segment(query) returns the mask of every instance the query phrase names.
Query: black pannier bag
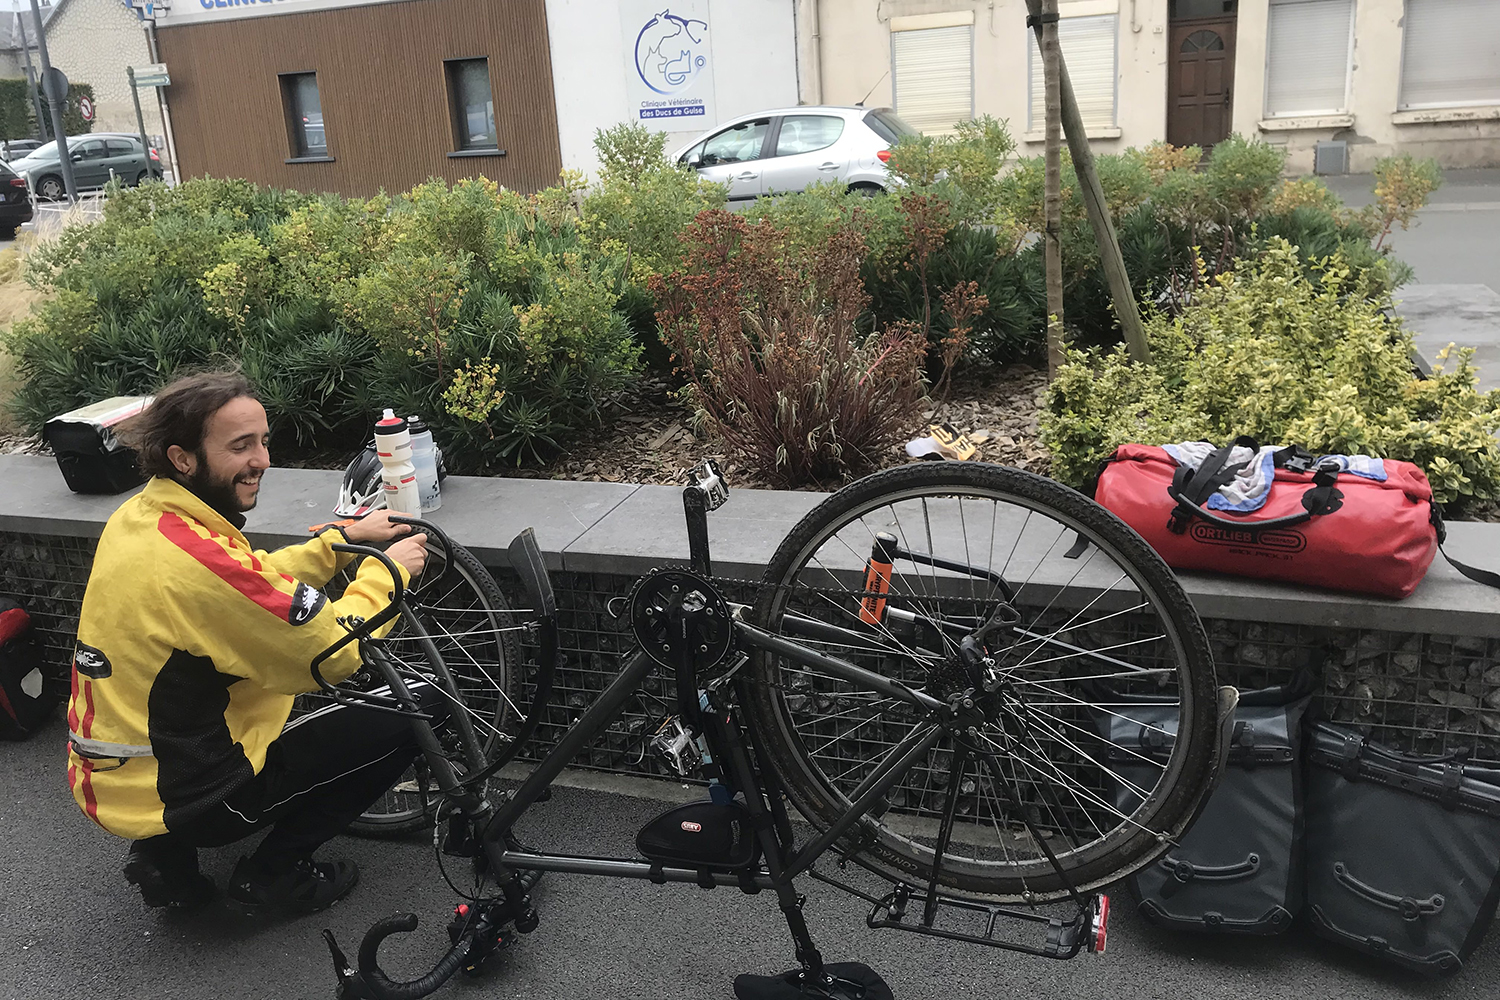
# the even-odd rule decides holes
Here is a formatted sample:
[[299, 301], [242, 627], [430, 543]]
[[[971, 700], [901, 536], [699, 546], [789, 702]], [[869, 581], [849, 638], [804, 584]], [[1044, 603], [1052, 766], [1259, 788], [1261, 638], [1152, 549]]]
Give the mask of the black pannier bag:
[[1438, 757], [1404, 754], [1372, 742], [1350, 730], [1319, 723], [1310, 735], [1307, 787], [1307, 900], [1314, 929], [1322, 935], [1430, 976], [1455, 972], [1479, 943], [1494, 914], [1500, 893], [1500, 771], [1468, 764], [1462, 753]]
[[116, 432], [119, 425], [140, 414], [151, 401], [151, 397], [114, 397], [53, 417], [43, 425], [43, 438], [53, 451], [66, 483], [73, 492], [88, 494], [116, 494], [131, 489], [145, 480], [138, 467], [136, 453], [119, 439]]
[[[1173, 848], [1131, 877], [1127, 883], [1142, 915], [1155, 924], [1181, 930], [1267, 935], [1285, 932], [1302, 906], [1302, 860], [1303, 808], [1301, 767], [1301, 722], [1309, 701], [1306, 683], [1242, 693], [1235, 712], [1226, 768], [1198, 818]], [[1142, 758], [1166, 760], [1176, 733], [1178, 708], [1174, 706], [1122, 707], [1104, 721], [1111, 769], [1119, 776], [1114, 793], [1117, 807], [1129, 813], [1156, 782], [1161, 770]]]

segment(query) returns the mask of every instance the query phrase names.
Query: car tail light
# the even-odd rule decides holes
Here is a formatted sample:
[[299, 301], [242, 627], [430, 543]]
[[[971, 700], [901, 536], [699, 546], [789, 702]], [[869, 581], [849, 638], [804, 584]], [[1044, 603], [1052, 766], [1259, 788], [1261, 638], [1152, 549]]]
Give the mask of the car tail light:
[[889, 163], [891, 156], [889, 149], [882, 149], [877, 152], [876, 155], [879, 160], [884, 163]]
[[15, 176], [10, 179], [9, 183], [11, 187], [25, 188], [27, 186], [27, 182], [23, 177]]
[[149, 151], [149, 155], [151, 160], [159, 162], [160, 158], [157, 150], [152, 147]]

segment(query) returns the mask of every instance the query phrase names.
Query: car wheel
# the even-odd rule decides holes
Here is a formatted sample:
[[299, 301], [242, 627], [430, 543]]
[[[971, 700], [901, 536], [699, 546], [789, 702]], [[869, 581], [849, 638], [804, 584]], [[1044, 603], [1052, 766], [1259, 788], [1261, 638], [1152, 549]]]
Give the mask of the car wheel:
[[0, 240], [12, 240], [17, 236], [18, 227], [12, 226], [4, 226], [0, 228]]
[[848, 189], [850, 193], [858, 194], [864, 197], [873, 198], [884, 193], [884, 188], [874, 184], [861, 183], [852, 185]]
[[63, 200], [66, 193], [62, 178], [52, 175], [47, 175], [37, 180], [35, 189], [39, 199], [51, 201]]
[[139, 186], [147, 181], [154, 178], [150, 170], [142, 170], [137, 176], [135, 180], [135, 186]]

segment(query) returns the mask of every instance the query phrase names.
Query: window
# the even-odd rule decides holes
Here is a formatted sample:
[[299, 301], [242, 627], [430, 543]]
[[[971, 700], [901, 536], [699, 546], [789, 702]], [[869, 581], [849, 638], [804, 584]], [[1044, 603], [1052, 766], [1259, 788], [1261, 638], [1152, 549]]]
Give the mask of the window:
[[888, 110], [878, 109], [867, 113], [862, 121], [887, 142], [893, 145], [902, 137], [918, 135], [918, 131]]
[[[1116, 123], [1116, 37], [1118, 16], [1110, 15], [1062, 18], [1058, 24], [1059, 41], [1085, 129], [1113, 128]], [[1042, 56], [1034, 32], [1030, 32], [1030, 100], [1029, 131], [1042, 131], [1045, 126], [1045, 90]]]
[[738, 124], [709, 138], [702, 146], [701, 165], [728, 164], [753, 160], [760, 158], [765, 136], [769, 128], [770, 119], [766, 118]]
[[453, 123], [455, 149], [462, 150], [498, 149], [491, 83], [487, 58], [446, 61], [450, 106]]
[[280, 77], [292, 159], [327, 158], [328, 149], [318, 87], [315, 73], [285, 74]]
[[784, 156], [810, 152], [826, 148], [838, 140], [844, 130], [844, 119], [836, 117], [819, 115], [789, 116], [783, 118], [776, 146], [776, 156]]
[[1236, 0], [1171, 0], [1170, 9], [1170, 19], [1174, 21], [1179, 20], [1214, 17], [1219, 18], [1236, 13]]
[[973, 81], [972, 76], [973, 26], [966, 25], [892, 31], [893, 80], [896, 111], [911, 126], [927, 134], [953, 133], [956, 123], [973, 118]]
[[129, 140], [123, 139], [110, 139], [106, 141], [107, 152], [110, 157], [131, 155], [135, 150], [136, 144]]
[[1347, 110], [1350, 60], [1353, 35], [1354, 0], [1272, 0], [1269, 12], [1267, 43], [1267, 75], [1265, 113], [1271, 117], [1279, 116], [1341, 113]]
[[1402, 71], [1401, 108], [1426, 108], [1500, 103], [1500, 5], [1491, 0], [1407, 0]]
[[95, 140], [83, 143], [69, 151], [71, 155], [83, 160], [105, 159], [107, 155], [106, 147], [103, 141]]

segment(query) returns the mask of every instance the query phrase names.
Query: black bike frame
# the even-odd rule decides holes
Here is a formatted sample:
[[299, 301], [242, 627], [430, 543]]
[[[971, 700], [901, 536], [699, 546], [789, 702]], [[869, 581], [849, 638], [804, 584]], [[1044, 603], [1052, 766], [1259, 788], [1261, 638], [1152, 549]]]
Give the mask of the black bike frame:
[[[734, 623], [737, 650], [760, 649], [927, 710], [932, 717], [891, 750], [854, 793], [850, 808], [819, 837], [791, 856], [791, 839], [776, 836], [776, 819], [768, 814], [762, 795], [780, 790], [767, 787], [772, 776], [754, 767], [729, 707], [723, 705], [703, 733], [711, 754], [745, 796], [753, 827], [759, 830], [766, 861], [765, 871], [749, 878], [757, 888], [781, 888], [810, 867], [822, 853], [843, 835], [939, 741], [945, 731], [939, 717], [947, 713], [947, 705], [936, 698], [846, 661], [821, 654], [744, 623]], [[628, 658], [622, 670], [513, 793], [497, 809], [486, 827], [484, 846], [499, 881], [504, 882], [510, 869], [528, 869], [699, 884], [707, 877], [719, 885], [743, 885], [742, 875], [665, 866], [639, 859], [535, 853], [508, 849], [505, 843], [509, 830], [562, 772], [621, 711], [657, 664], [641, 651]], [[736, 680], [736, 691], [743, 701], [744, 691]], [[770, 795], [772, 802], [780, 802], [779, 794]]]

